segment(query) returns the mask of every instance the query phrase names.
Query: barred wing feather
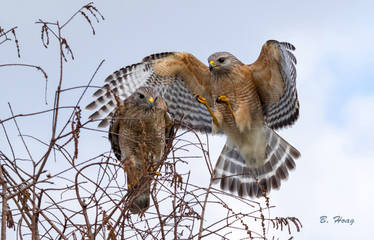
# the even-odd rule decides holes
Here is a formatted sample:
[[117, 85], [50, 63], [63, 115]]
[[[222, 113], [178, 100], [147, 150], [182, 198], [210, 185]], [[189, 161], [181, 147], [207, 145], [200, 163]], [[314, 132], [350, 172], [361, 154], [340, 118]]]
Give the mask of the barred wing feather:
[[299, 115], [299, 105], [296, 87], [296, 70], [295, 65], [297, 62], [295, 57], [291, 51], [295, 51], [295, 47], [291, 44], [286, 42], [280, 42], [273, 40], [269, 40], [264, 44], [259, 57], [256, 62], [248, 66], [253, 70], [254, 80], [259, 93], [260, 98], [262, 102], [265, 122], [271, 129], [276, 129], [292, 125], [297, 119]]
[[207, 66], [202, 63], [189, 53], [169, 52], [164, 53], [154, 54], [144, 58], [143, 62], [122, 68], [106, 78], [104, 86], [96, 91], [93, 95], [96, 99], [85, 108], [92, 110], [97, 109], [89, 118], [93, 120], [100, 120], [99, 127], [104, 127], [108, 126], [116, 107], [114, 94], [118, 96], [122, 100], [126, 99], [141, 86], [151, 86], [157, 90], [167, 103], [169, 111], [175, 119], [183, 118], [184, 127], [190, 127], [196, 130], [204, 132], [211, 132], [211, 117], [205, 106], [201, 105], [194, 99], [194, 95], [197, 94], [206, 97], [211, 103], [210, 94], [209, 70]]

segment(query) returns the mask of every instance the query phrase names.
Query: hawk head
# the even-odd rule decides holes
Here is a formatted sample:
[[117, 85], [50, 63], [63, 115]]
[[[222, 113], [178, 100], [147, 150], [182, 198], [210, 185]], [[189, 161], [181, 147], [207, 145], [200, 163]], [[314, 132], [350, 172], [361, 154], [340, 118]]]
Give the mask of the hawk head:
[[136, 108], [148, 111], [154, 109], [154, 107], [157, 103], [158, 97], [158, 93], [153, 88], [149, 87], [139, 87], [128, 99], [128, 100], [132, 105], [136, 106]]
[[212, 73], [225, 72], [227, 72], [231, 71], [232, 67], [237, 64], [243, 65], [242, 64], [244, 63], [242, 63], [234, 56], [230, 53], [226, 52], [218, 52], [213, 54], [208, 58], [209, 68]]

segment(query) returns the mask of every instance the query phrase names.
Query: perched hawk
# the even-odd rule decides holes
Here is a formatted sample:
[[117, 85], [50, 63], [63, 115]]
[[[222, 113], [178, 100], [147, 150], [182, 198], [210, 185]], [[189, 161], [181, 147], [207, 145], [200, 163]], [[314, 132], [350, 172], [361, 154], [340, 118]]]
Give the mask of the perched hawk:
[[[172, 123], [167, 112], [167, 108], [166, 104], [156, 91], [149, 87], [141, 87], [129, 97], [120, 103], [114, 114], [109, 130], [109, 139], [116, 158], [122, 162], [127, 173], [127, 180], [129, 188], [138, 188], [140, 193], [135, 199], [129, 209], [134, 213], [138, 213], [147, 209], [150, 203], [150, 189], [151, 177], [149, 173], [160, 160], [164, 153], [166, 142], [170, 136], [172, 127]], [[142, 176], [144, 181], [140, 182]]]
[[113, 113], [114, 103], [111, 91], [125, 99], [133, 93], [138, 87], [146, 85], [151, 86], [156, 89], [165, 100], [168, 105], [169, 112], [176, 118], [183, 118], [184, 125], [199, 131], [211, 133], [224, 133], [227, 137], [227, 141], [217, 162], [214, 173], [216, 180], [220, 182], [221, 188], [236, 193], [241, 196], [259, 197], [273, 189], [279, 189], [282, 180], [288, 178], [288, 170], [295, 168], [295, 160], [300, 156], [299, 152], [277, 134], [274, 130], [291, 125], [297, 120], [299, 113], [299, 105], [296, 88], [296, 59], [292, 53], [294, 46], [288, 43], [269, 40], [263, 45], [259, 58], [252, 64], [248, 65], [244, 64], [230, 53], [224, 52], [215, 53], [208, 58], [209, 67], [201, 62], [189, 53], [171, 52], [156, 54], [145, 57], [142, 62], [123, 68], [115, 72], [106, 79], [106, 84], [94, 93], [96, 100], [87, 106], [88, 109], [99, 109], [90, 116], [91, 119], [101, 119], [100, 127], [106, 126]]

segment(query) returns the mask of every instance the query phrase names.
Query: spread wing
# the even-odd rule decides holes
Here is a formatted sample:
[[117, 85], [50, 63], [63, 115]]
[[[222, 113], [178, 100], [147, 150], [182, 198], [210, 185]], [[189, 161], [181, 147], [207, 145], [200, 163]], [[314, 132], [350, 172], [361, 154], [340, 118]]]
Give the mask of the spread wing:
[[273, 40], [268, 40], [263, 46], [260, 54], [257, 60], [249, 66], [253, 72], [253, 78], [261, 100], [266, 124], [272, 129], [276, 129], [292, 125], [297, 119], [299, 115], [299, 105], [296, 88], [296, 57], [290, 52], [296, 49], [292, 44], [284, 42], [280, 42]]
[[204, 106], [195, 100], [194, 95], [197, 94], [206, 98], [211, 105], [213, 105], [211, 94], [210, 81], [210, 73], [208, 67], [192, 55], [188, 53], [173, 52], [154, 54], [144, 58], [142, 62], [122, 68], [109, 76], [105, 81], [105, 85], [93, 94], [96, 99], [85, 108], [92, 110], [97, 109], [89, 118], [93, 120], [100, 120], [99, 127], [106, 127], [114, 113], [115, 106], [114, 93], [123, 100], [130, 96], [138, 88], [142, 86], [151, 86], [157, 90], [167, 103], [169, 112], [174, 118], [178, 119], [183, 116], [183, 122], [188, 126], [200, 131], [211, 132], [211, 116]]

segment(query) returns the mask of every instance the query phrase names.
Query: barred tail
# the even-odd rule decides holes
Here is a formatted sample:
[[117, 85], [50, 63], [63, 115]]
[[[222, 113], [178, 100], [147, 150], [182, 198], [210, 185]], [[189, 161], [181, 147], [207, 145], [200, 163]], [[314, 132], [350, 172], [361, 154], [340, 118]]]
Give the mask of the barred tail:
[[294, 160], [300, 157], [300, 153], [273, 130], [265, 126], [263, 132], [266, 139], [266, 149], [263, 159], [255, 159], [264, 163], [260, 166], [251, 168], [249, 159], [245, 159], [239, 148], [232, 145], [228, 140], [226, 143], [217, 162], [214, 172], [216, 182], [220, 182], [220, 189], [236, 193], [240, 196], [260, 197], [267, 193], [272, 189], [280, 189], [281, 181], [287, 179], [289, 174], [288, 171], [294, 169], [296, 165]]

